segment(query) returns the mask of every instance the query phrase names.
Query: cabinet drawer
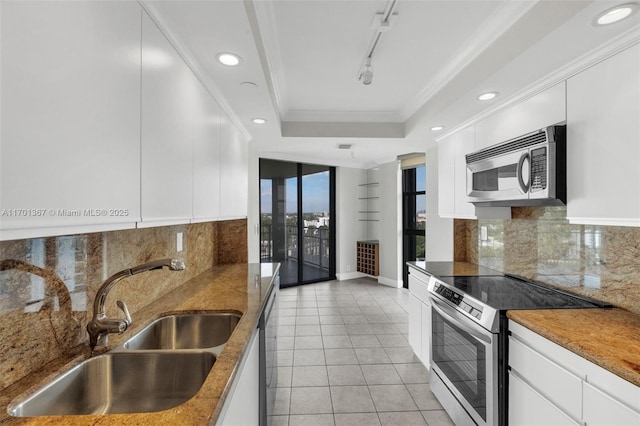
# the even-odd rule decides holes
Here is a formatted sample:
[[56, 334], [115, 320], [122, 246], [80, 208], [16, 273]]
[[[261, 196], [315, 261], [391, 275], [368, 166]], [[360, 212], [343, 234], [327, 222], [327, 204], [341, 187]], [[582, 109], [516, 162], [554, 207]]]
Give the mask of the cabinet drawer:
[[409, 277], [409, 291], [415, 295], [416, 297], [424, 303], [429, 303], [429, 296], [427, 280], [427, 276], [423, 274], [419, 274], [413, 273], [410, 270]]
[[582, 379], [566, 370], [554, 362], [538, 353], [517, 339], [510, 337], [509, 342], [509, 365], [513, 370], [542, 395], [575, 419], [580, 419], [582, 412]]
[[625, 405], [587, 383], [584, 383], [583, 387], [584, 397], [584, 420], [588, 426], [594, 426], [599, 425], [608, 426], [618, 426], [640, 425], [640, 414], [634, 411]]
[[513, 426], [528, 425], [534, 426], [545, 425], [579, 425], [560, 409], [514, 374], [510, 372], [509, 377], [509, 402], [508, 423]]

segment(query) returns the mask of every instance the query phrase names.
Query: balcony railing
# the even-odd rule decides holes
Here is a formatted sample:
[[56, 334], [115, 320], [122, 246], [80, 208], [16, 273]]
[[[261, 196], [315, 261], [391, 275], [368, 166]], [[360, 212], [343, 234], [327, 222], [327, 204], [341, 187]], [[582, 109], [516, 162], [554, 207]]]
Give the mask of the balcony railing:
[[[306, 264], [329, 270], [330, 246], [330, 235], [329, 228], [303, 227], [303, 242], [302, 261]], [[300, 254], [298, 248], [298, 230], [297, 226], [285, 226], [285, 260], [299, 260]], [[268, 262], [272, 260], [274, 252], [273, 231], [272, 225], [261, 225], [261, 261]]]

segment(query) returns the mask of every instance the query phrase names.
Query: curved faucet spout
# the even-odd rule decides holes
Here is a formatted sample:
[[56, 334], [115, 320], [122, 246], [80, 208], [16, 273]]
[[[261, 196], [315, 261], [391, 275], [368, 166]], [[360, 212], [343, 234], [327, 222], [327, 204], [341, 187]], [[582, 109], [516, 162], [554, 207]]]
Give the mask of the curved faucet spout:
[[114, 285], [123, 278], [143, 272], [166, 268], [172, 271], [180, 271], [185, 269], [185, 265], [183, 261], [176, 259], [167, 258], [153, 261], [117, 272], [107, 279], [99, 288], [94, 299], [92, 320], [87, 325], [87, 330], [89, 334], [92, 353], [100, 338], [105, 339], [100, 343], [106, 346], [108, 333], [122, 333], [127, 329], [131, 322], [131, 318], [125, 303], [121, 301], [117, 302], [119, 308], [125, 313], [125, 319], [109, 319], [106, 317], [105, 306], [106, 298], [109, 292]]

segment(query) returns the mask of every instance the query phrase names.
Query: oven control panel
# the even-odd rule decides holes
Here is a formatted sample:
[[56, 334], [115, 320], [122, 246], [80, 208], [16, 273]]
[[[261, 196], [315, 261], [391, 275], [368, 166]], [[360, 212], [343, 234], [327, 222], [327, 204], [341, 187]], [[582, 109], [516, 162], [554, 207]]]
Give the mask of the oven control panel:
[[476, 304], [465, 298], [463, 294], [456, 291], [440, 283], [436, 282], [433, 288], [433, 291], [450, 302], [469, 314], [478, 319], [481, 318], [483, 310], [482, 306]]

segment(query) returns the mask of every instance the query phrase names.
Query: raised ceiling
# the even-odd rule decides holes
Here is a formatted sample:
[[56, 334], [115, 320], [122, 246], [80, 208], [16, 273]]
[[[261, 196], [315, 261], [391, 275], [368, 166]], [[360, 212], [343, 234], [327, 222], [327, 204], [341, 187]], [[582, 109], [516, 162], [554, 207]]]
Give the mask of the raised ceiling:
[[[640, 37], [639, 13], [629, 20], [608, 27], [596, 28], [590, 24], [597, 13], [621, 2], [609, 1], [553, 0], [536, 1], [518, 0], [398, 0], [392, 28], [382, 35], [373, 55], [374, 82], [366, 87], [356, 78], [374, 32], [371, 24], [375, 15], [385, 11], [386, 0], [233, 0], [142, 2], [184, 53], [205, 82], [246, 128], [259, 155], [266, 157], [358, 167], [368, 167], [393, 160], [397, 155], [424, 151], [433, 144], [437, 136], [501, 103], [522, 96], [523, 89], [538, 84], [561, 67], [584, 59], [589, 53], [618, 39], [631, 40]], [[236, 52], [243, 60], [239, 67], [231, 68], [216, 63], [215, 54], [225, 51]], [[501, 94], [495, 101], [480, 103], [474, 97], [484, 90], [496, 90]], [[253, 117], [267, 118], [267, 124], [259, 126], [250, 122]], [[339, 143], [353, 143], [351, 150], [337, 150]], [[429, 129], [437, 124], [446, 128], [438, 134]]]

